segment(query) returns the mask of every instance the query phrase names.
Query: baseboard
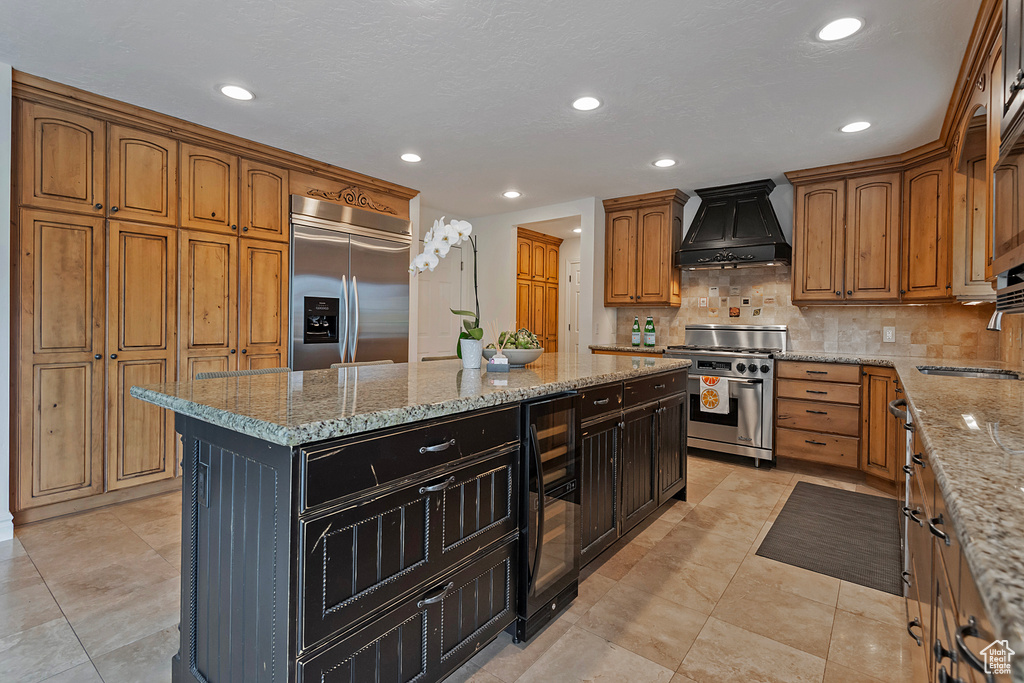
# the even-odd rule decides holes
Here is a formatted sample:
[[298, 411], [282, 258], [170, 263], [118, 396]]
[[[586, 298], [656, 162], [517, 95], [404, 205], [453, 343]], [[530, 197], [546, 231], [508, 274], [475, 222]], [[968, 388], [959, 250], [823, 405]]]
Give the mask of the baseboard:
[[180, 490], [182, 483], [181, 476], [159, 481], [70, 501], [66, 501], [24, 510], [14, 513], [14, 525], [19, 526], [67, 515], [91, 510], [174, 491]]
[[13, 518], [8, 515], [7, 519], [0, 520], [0, 542], [13, 539], [14, 535], [14, 527]]

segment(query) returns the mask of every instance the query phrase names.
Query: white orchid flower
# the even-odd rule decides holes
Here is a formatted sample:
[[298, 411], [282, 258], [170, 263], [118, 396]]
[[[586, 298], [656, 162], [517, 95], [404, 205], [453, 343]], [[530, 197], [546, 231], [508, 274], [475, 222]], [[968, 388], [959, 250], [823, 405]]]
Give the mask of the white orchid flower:
[[427, 254], [423, 253], [418, 255], [414, 258], [410, 267], [410, 273], [414, 270], [420, 272], [424, 271], [427, 267]]
[[463, 240], [468, 239], [472, 231], [472, 225], [467, 221], [462, 220], [460, 221], [453, 221], [452, 225], [458, 233], [460, 241]]
[[445, 257], [449, 253], [451, 246], [448, 242], [442, 239], [434, 243], [431, 253], [440, 258]]
[[429, 271], [433, 272], [436, 267], [439, 263], [439, 257], [436, 255], [431, 253], [427, 253], [422, 255], [426, 257], [426, 266]]

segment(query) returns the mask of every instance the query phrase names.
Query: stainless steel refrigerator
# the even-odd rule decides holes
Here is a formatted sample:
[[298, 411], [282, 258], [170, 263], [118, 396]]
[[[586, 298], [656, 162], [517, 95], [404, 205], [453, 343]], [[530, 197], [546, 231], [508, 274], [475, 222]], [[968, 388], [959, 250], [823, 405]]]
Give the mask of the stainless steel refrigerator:
[[333, 363], [391, 359], [395, 363], [408, 361], [409, 311], [409, 273], [411, 234], [409, 221], [301, 196], [291, 196], [291, 327], [290, 366], [293, 370], [326, 369]]

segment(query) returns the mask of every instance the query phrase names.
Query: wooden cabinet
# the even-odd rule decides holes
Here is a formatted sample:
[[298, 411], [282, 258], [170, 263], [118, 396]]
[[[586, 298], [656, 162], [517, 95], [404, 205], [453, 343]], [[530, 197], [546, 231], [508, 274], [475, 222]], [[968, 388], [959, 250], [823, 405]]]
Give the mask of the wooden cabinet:
[[180, 231], [179, 286], [180, 317], [179, 330], [179, 381], [188, 381], [200, 372], [237, 370], [238, 278], [238, 238], [188, 231]]
[[233, 234], [237, 234], [238, 192], [238, 157], [219, 151], [190, 144], [182, 143], [180, 156], [181, 180], [181, 225], [188, 228]]
[[20, 102], [17, 141], [17, 167], [16, 184], [20, 189], [20, 202], [21, 206], [102, 215], [106, 194], [105, 153], [105, 125], [102, 121], [83, 115], [29, 102]]
[[989, 180], [990, 166], [987, 151], [986, 126], [987, 113], [983, 110], [967, 124], [959, 159], [954, 162], [952, 181], [953, 194], [951, 232], [952, 255], [951, 259], [952, 295], [962, 300], [994, 300], [995, 293], [988, 274], [990, 251], [986, 246], [991, 230], [992, 199], [990, 195], [992, 184]]
[[674, 266], [674, 256], [682, 241], [682, 212], [688, 197], [678, 189], [661, 192], [603, 200], [606, 214], [605, 239], [605, 306], [624, 306], [633, 305], [678, 307], [681, 303], [681, 288], [680, 269]]
[[1011, 129], [1018, 129], [1022, 110], [1024, 78], [1024, 0], [1003, 0], [1003, 50], [1001, 76], [1002, 80], [1001, 97], [997, 101], [1001, 106], [1000, 129], [1004, 139], [1011, 136]]
[[794, 227], [793, 302], [872, 301], [899, 301], [900, 257], [900, 203], [901, 189], [899, 172], [873, 175], [801, 185], [795, 187], [795, 220]]
[[849, 468], [858, 468], [860, 453], [860, 366], [849, 365], [780, 361], [777, 365], [777, 385], [775, 450], [777, 456]]
[[657, 426], [657, 403], [625, 411], [623, 418], [623, 445], [621, 457], [620, 490], [620, 501], [621, 509], [620, 534], [624, 534], [641, 521], [657, 507], [657, 464], [658, 459]]
[[105, 238], [102, 218], [28, 210], [20, 212], [19, 275], [16, 282], [18, 309], [17, 400], [20, 407], [17, 420], [16, 509], [21, 509], [95, 494], [103, 490], [103, 445], [105, 318]]
[[951, 296], [952, 285], [949, 263], [950, 246], [949, 231], [949, 163], [947, 159], [939, 159], [909, 169], [904, 173], [903, 234], [903, 261], [902, 300], [941, 299]]
[[686, 451], [687, 413], [688, 405], [686, 393], [681, 393], [659, 402], [658, 415], [658, 496], [659, 504], [663, 503], [683, 489], [686, 483]]
[[888, 411], [888, 404], [900, 397], [898, 379], [894, 369], [878, 367], [865, 367], [863, 381], [863, 412], [861, 469], [866, 473], [892, 482], [896, 481], [897, 471], [902, 464], [902, 458], [905, 449], [903, 425]]
[[286, 242], [289, 240], [289, 171], [242, 158], [240, 162], [240, 184], [242, 193], [239, 220], [243, 236]]
[[109, 226], [108, 243], [107, 422], [107, 489], [116, 489], [173, 476], [174, 466], [174, 437], [173, 416], [170, 412], [130, 396], [130, 386], [170, 382], [176, 379], [177, 233], [176, 229], [111, 221]]
[[239, 240], [239, 340], [241, 369], [256, 369], [286, 366], [288, 349], [288, 288], [289, 268], [288, 245], [244, 238]]
[[109, 205], [108, 214], [122, 220], [142, 221], [173, 226], [177, 224], [178, 194], [178, 143], [173, 139], [112, 124], [110, 128], [109, 143], [110, 164], [109, 173]]
[[527, 328], [536, 335], [546, 352], [557, 352], [559, 332], [559, 246], [563, 240], [519, 227], [517, 239], [516, 323], [519, 328]]

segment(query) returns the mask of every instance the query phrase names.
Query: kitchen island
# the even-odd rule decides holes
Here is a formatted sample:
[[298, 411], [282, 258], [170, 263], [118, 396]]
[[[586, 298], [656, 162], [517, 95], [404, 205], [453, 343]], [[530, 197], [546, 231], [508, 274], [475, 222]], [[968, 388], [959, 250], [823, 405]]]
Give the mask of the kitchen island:
[[[634, 402], [652, 430], [673, 414], [666, 406], [683, 403], [665, 393], [685, 391], [688, 361], [547, 353], [527, 368], [502, 374], [462, 370], [458, 360], [239, 377], [131, 388], [135, 397], [174, 411], [184, 447], [181, 647], [172, 667], [175, 681], [378, 681], [441, 680], [515, 620], [520, 577], [520, 403], [567, 392], [601, 392], [592, 402], [606, 412]], [[685, 484], [685, 432], [672, 438], [676, 463], [647, 462], [653, 500], [682, 491]]]

